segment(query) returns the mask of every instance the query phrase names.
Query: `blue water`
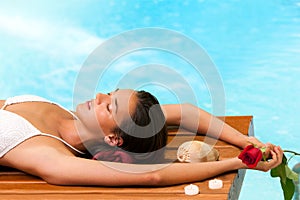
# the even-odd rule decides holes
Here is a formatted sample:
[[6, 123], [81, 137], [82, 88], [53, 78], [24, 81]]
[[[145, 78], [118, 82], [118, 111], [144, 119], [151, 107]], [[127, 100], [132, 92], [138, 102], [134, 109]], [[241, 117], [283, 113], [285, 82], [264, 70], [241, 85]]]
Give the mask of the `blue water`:
[[[290, 149], [300, 152], [299, 125], [300, 110], [299, 106], [300, 62], [300, 0], [236, 0], [220, 1], [216, 0], [180, 1], [135, 1], [131, 0], [121, 1], [23, 1], [7, 1], [0, 2], [0, 84], [1, 92], [0, 97], [4, 99], [13, 95], [28, 93], [38, 94], [59, 102], [72, 110], [72, 95], [78, 73], [89, 54], [105, 40], [124, 31], [147, 27], [159, 27], [177, 31], [194, 40], [205, 49], [215, 64], [222, 78], [226, 97], [226, 115], [254, 115], [255, 135], [264, 142], [270, 142], [281, 145], [285, 149]], [[271, 179], [269, 174], [248, 170], [241, 192], [240, 199], [283, 199], [278, 179]], [[211, 104], [208, 93], [203, 88], [203, 82], [199, 79], [198, 105], [209, 111], [211, 110]], [[175, 66], [183, 74], [187, 73], [188, 67], [179, 61], [170, 62], [169, 56], [163, 53], [153, 59], [167, 65]], [[130, 66], [139, 64], [134, 55], [125, 58], [124, 63]], [[163, 103], [167, 103], [174, 98], [165, 98], [163, 90], [155, 92]], [[151, 57], [139, 62], [145, 64], [152, 62]], [[300, 160], [295, 158], [290, 161], [291, 167]]]

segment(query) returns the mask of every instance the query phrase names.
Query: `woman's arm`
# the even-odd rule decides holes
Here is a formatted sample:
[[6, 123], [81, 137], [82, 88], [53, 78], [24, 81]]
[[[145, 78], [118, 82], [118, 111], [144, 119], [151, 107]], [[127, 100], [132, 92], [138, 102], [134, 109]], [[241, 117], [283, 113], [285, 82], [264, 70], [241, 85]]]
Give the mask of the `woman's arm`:
[[199, 181], [214, 177], [222, 173], [246, 167], [238, 158], [234, 158], [215, 162], [191, 163], [177, 163], [149, 165], [145, 165], [127, 164], [117, 163], [101, 162], [93, 160], [89, 160], [73, 157], [68, 157], [62, 164], [59, 170], [68, 172], [56, 177], [54, 175], [52, 179], [47, 179], [47, 181], [54, 184], [69, 185], [91, 185], [114, 186], [137, 185], [160, 186], [164, 186]]
[[[136, 185], [147, 185], [160, 186], [177, 184], [198, 181], [213, 177], [228, 171], [234, 170], [247, 167], [237, 158], [233, 158], [221, 161], [198, 163], [173, 163], [161, 165], [142, 165], [102, 162], [76, 157], [66, 151], [55, 147], [43, 144], [39, 145], [30, 146], [22, 144], [5, 155], [4, 159], [6, 164], [42, 178], [50, 184], [67, 185], [90, 185], [113, 186]], [[276, 147], [272, 153], [273, 158], [268, 162], [260, 162], [257, 168], [259, 170], [266, 171], [280, 164], [282, 157], [282, 150]]]
[[191, 104], [171, 104], [167, 105], [162, 105], [162, 108], [166, 117], [166, 123], [169, 125], [181, 125], [185, 128], [192, 131], [196, 131], [202, 134], [206, 134], [215, 138], [218, 138], [225, 141], [240, 147], [243, 148], [251, 142], [262, 146], [263, 144], [255, 138], [246, 136], [241, 133], [226, 123], [205, 111]]

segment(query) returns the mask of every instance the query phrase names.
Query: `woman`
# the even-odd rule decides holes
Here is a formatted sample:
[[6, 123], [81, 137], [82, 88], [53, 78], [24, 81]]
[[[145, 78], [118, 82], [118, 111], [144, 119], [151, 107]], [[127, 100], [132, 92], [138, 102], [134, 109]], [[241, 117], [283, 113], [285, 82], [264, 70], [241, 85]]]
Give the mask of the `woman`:
[[[54, 138], [65, 144], [80, 155], [87, 156], [86, 147], [94, 153], [110, 150], [108, 147], [119, 147], [129, 153], [136, 154], [133, 156], [127, 155], [124, 161], [137, 163], [144, 162], [160, 162], [158, 156], [163, 155], [155, 151], [162, 148], [166, 145], [167, 133], [164, 116], [160, 106], [157, 106], [155, 112], [150, 112], [151, 115], [147, 114], [154, 105], [158, 105], [156, 98], [149, 93], [142, 91], [136, 92], [132, 96], [133, 90], [118, 90], [106, 95], [101, 93], [97, 94], [96, 99], [88, 101], [77, 106], [75, 114], [42, 98], [29, 95], [9, 98], [2, 107], [2, 118], [7, 122], [7, 126], [2, 125], [2, 130], [11, 129], [15, 132], [25, 132], [27, 133], [15, 135], [13, 138], [18, 138], [18, 141], [11, 141], [11, 134], [2, 133], [3, 141], [9, 141], [7, 145], [1, 144], [8, 147], [2, 153], [0, 148], [0, 156], [5, 154], [12, 147], [17, 146], [20, 142], [37, 135], [40, 135]], [[7, 127], [12, 124], [23, 124], [19, 129], [25, 126], [29, 126], [26, 131], [22, 130], [16, 130], [14, 125], [10, 128]], [[148, 129], [144, 129], [140, 132], [139, 126], [144, 126], [149, 124]], [[157, 121], [160, 121], [161, 126], [156, 131]], [[21, 117], [26, 118], [30, 123], [24, 121]], [[150, 116], [155, 123], [150, 123]], [[20, 116], [11, 116], [13, 113], [20, 115]], [[156, 133], [151, 136], [152, 131]], [[102, 149], [98, 144], [102, 144]], [[129, 119], [134, 120], [131, 123]]]
[[[118, 90], [108, 94], [97, 94], [96, 99], [88, 101], [77, 106], [75, 113], [69, 112], [61, 107], [46, 100], [31, 96], [9, 99], [5, 101], [0, 101], [0, 106], [3, 108], [0, 113], [0, 142], [0, 165], [12, 167], [40, 177], [49, 183], [63, 185], [101, 185], [110, 186], [133, 185], [168, 185], [202, 180], [229, 171], [246, 167], [238, 158], [234, 158], [215, 162], [185, 164], [175, 163], [168, 165], [155, 164], [147, 165], [116, 163], [99, 162], [77, 156], [87, 152], [86, 144], [103, 141], [109, 146], [120, 147], [129, 152], [134, 152], [133, 156], [151, 152], [158, 152], [166, 144], [166, 131], [164, 123], [159, 122], [165, 118], [167, 125], [177, 125], [181, 124], [188, 129], [196, 129], [201, 133], [206, 133], [211, 122], [222, 129], [210, 130], [209, 134], [243, 148], [251, 141], [261, 146], [264, 145], [254, 138], [249, 138], [202, 110], [189, 104], [179, 105], [165, 105], [160, 109], [155, 98], [148, 93], [138, 92], [131, 90]], [[269, 145], [272, 159], [267, 162], [260, 162], [255, 169], [265, 171], [280, 165], [282, 158], [282, 148]], [[140, 112], [145, 112], [148, 119], [143, 122], [139, 116]], [[146, 135], [137, 137], [141, 130], [146, 130]], [[142, 96], [150, 100], [148, 104], [142, 101]], [[16, 127], [20, 128], [25, 131], [16, 131]], [[143, 158], [134, 158], [134, 161], [145, 159]], [[136, 124], [127, 123], [132, 119]], [[151, 153], [145, 157], [154, 157]], [[194, 123], [195, 119], [199, 119], [198, 123]], [[159, 133], [153, 135], [152, 130]], [[14, 134], [18, 137], [8, 137]], [[153, 141], [147, 144], [147, 140]], [[151, 146], [154, 141], [155, 145]], [[129, 140], [133, 138], [133, 142]]]

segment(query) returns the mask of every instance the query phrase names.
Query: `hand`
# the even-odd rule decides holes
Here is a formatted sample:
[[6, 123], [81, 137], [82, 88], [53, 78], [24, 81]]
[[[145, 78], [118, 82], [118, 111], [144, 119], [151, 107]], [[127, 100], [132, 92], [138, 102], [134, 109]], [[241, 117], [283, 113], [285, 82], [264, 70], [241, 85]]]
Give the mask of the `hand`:
[[257, 138], [251, 136], [249, 137], [248, 138], [248, 142], [254, 144], [256, 147], [260, 148], [264, 148], [264, 147], [266, 148], [264, 154], [263, 152], [263, 157], [267, 159], [271, 158], [272, 156], [270, 152], [275, 150], [274, 149], [274, 147], [276, 146], [270, 143], [267, 143], [265, 144], [259, 141]]
[[278, 146], [274, 146], [273, 144], [273, 150], [270, 150], [270, 153], [272, 158], [270, 160], [264, 161], [260, 161], [256, 167], [254, 168], [257, 170], [263, 171], [265, 172], [269, 171], [269, 170], [274, 168], [281, 164], [283, 156], [283, 150]]

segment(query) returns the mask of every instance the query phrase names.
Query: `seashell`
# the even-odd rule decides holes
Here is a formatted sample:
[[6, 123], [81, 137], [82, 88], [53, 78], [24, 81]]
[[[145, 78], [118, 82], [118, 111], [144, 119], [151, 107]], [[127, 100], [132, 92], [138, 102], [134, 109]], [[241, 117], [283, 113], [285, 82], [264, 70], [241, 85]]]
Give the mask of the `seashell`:
[[218, 160], [219, 156], [219, 152], [214, 148], [212, 146], [200, 141], [187, 141], [189, 142], [184, 142], [184, 143], [180, 145], [177, 151], [177, 159], [181, 162], [201, 162], [214, 161]]

